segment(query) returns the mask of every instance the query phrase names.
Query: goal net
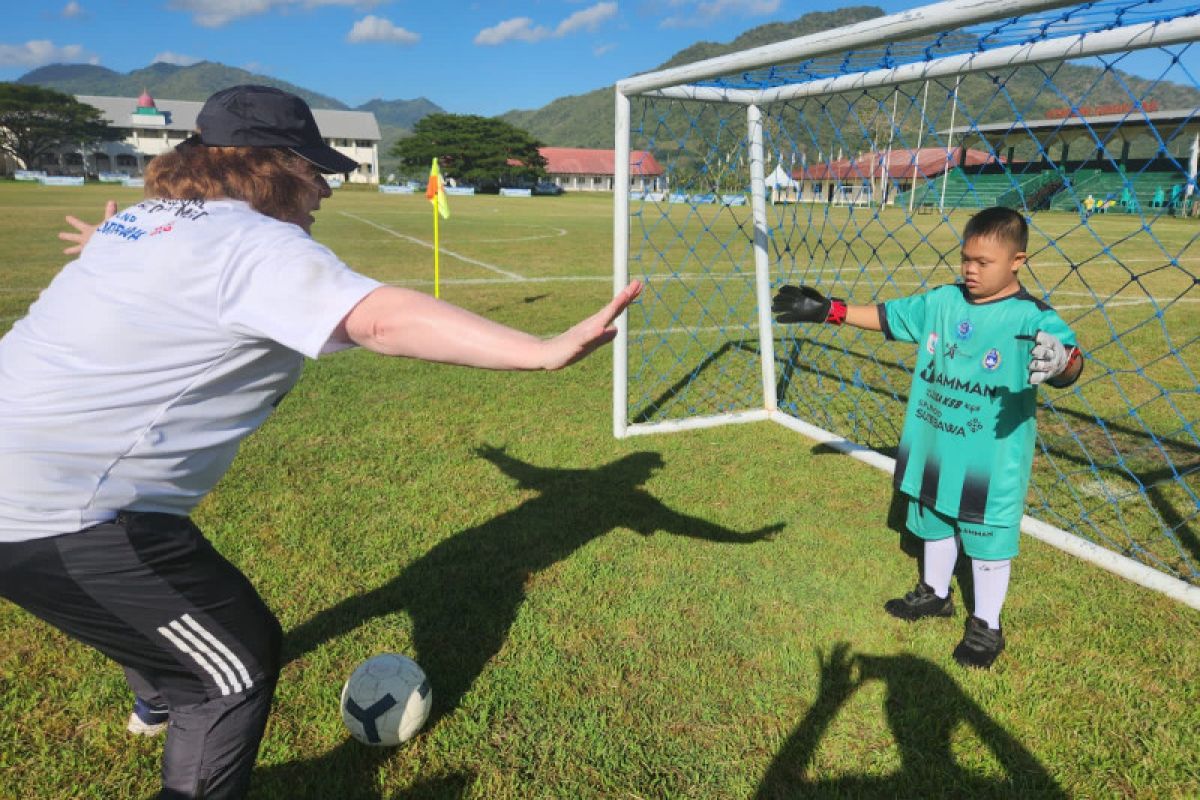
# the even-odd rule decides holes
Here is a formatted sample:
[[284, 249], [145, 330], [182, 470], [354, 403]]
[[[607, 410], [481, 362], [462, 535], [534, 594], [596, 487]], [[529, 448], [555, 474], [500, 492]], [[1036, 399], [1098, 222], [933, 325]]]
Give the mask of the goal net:
[[1022, 530], [1200, 608], [1200, 465], [1198, 357], [1200, 353], [1200, 201], [1196, 180], [1200, 135], [1200, 2], [1108, 0], [1080, 5], [1028, 0], [957, 0], [620, 81], [616, 88], [616, 181], [614, 228], [615, 284], [640, 277], [647, 289], [622, 322], [615, 349], [614, 432], [622, 436], [759, 420], [777, 421], [885, 469], [893, 468], [916, 348], [848, 327], [772, 324], [769, 298], [784, 283], [807, 284], [856, 304], [877, 303], [956, 281], [963, 224], [974, 211], [996, 204], [1020, 210], [1030, 222], [1029, 260], [1020, 277], [1027, 291], [1054, 306], [1075, 331], [1088, 358], [1082, 379], [1069, 390], [1040, 390], [1039, 446]]

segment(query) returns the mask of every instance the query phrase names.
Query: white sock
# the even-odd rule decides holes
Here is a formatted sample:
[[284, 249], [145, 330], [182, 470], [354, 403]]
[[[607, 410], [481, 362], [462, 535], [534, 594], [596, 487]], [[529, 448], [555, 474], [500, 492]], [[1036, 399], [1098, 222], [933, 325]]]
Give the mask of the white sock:
[[975, 616], [983, 620], [993, 629], [1000, 629], [1000, 613], [1006, 597], [1011, 568], [1011, 560], [986, 560], [972, 559], [972, 566], [974, 582]]
[[948, 596], [958, 552], [957, 536], [951, 536], [938, 540], [924, 540], [924, 551], [923, 581], [931, 587], [939, 598], [944, 598]]

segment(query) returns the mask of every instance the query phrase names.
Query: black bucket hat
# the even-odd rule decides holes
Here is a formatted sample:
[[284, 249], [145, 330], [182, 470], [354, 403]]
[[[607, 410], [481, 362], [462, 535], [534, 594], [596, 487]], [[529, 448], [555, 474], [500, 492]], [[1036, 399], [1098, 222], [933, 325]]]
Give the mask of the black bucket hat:
[[274, 147], [287, 148], [327, 174], [352, 172], [358, 169], [358, 163], [326, 144], [307, 104], [300, 97], [273, 87], [258, 85], [238, 85], [218, 91], [207, 100], [197, 116], [198, 133], [187, 140], [183, 145]]

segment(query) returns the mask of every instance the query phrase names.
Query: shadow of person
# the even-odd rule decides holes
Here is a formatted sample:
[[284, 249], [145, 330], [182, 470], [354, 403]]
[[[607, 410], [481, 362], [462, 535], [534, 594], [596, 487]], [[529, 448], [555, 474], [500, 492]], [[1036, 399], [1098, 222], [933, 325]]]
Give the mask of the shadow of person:
[[350, 739], [319, 757], [259, 769], [255, 771], [248, 795], [251, 800], [387, 800], [456, 800], [466, 796], [474, 778], [474, 774], [461, 772], [443, 773], [418, 779], [407, 788], [396, 793], [382, 793], [377, 784], [377, 776], [383, 762], [399, 754], [403, 758], [404, 749], [368, 747]]
[[[932, 662], [907, 654], [893, 656], [851, 655], [847, 643], [837, 643], [827, 657], [819, 651], [820, 680], [817, 699], [776, 756], [756, 791], [755, 800], [783, 800], [787, 798], [893, 798], [897, 797], [1064, 798], [1068, 796], [1033, 755], [1025, 747], [962, 692], [957, 683]], [[851, 775], [837, 778], [813, 780], [808, 777], [820, 741], [834, 718], [856, 689], [872, 679], [882, 681], [886, 687], [884, 711], [900, 752], [900, 771], [886, 776]], [[956, 729], [965, 723], [1001, 766], [1004, 776], [976, 773], [959, 765], [950, 744]]]
[[741, 544], [762, 540], [784, 527], [780, 523], [743, 534], [670, 509], [641, 487], [664, 462], [658, 453], [637, 452], [595, 469], [549, 469], [522, 462], [498, 448], [485, 447], [475, 451], [525, 488], [539, 493], [512, 510], [444, 540], [383, 585], [324, 610], [286, 634], [284, 649], [286, 663], [356, 628], [368, 619], [405, 609], [412, 617], [415, 657], [430, 677], [434, 700], [429, 726], [454, 709], [490, 659], [499, 651], [523, 601], [530, 578], [567, 557], [583, 545], [616, 528], [628, 528], [647, 536], [659, 531], [716, 542]]

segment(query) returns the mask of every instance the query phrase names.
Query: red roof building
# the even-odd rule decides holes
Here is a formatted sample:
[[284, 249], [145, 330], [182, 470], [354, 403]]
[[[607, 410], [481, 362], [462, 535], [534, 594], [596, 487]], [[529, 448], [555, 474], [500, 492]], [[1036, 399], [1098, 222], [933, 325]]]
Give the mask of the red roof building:
[[889, 152], [867, 152], [852, 159], [842, 158], [831, 161], [819, 161], [790, 171], [791, 183], [779, 179], [770, 188], [772, 202], [813, 202], [843, 204], [892, 203], [897, 192], [907, 191], [942, 175], [954, 167], [981, 167], [1003, 164], [1004, 160], [979, 149], [930, 147], [918, 149], [896, 149]]
[[[590, 191], [612, 191], [615, 172], [615, 150], [556, 147], [544, 147], [538, 150], [547, 163], [546, 171], [550, 180], [567, 190]], [[664, 170], [651, 153], [644, 151], [630, 151], [630, 189], [636, 191], [661, 191]]]
[[852, 160], [846, 159], [817, 163], [793, 171], [792, 175], [796, 180], [813, 181], [826, 181], [830, 180], [844, 182], [885, 177], [896, 180], [912, 180], [915, 168], [918, 179], [932, 177], [943, 173], [949, 164], [956, 166], [979, 166], [1003, 161], [984, 151], [973, 149], [922, 148], [918, 150], [908, 149], [898, 149], [885, 153], [865, 153]]

